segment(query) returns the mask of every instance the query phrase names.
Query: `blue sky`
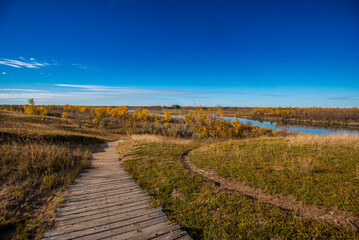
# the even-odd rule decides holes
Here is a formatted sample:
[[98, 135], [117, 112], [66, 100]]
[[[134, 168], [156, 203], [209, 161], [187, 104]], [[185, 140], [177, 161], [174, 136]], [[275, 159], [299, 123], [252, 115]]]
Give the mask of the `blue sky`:
[[0, 2], [0, 104], [25, 104], [28, 98], [34, 98], [38, 104], [113, 105], [168, 105], [245, 106], [354, 107], [359, 105], [359, 2], [355, 0], [266, 0], [240, 1], [156, 0], [152, 1], [136, 0], [78, 0], [74, 1], [4, 0]]

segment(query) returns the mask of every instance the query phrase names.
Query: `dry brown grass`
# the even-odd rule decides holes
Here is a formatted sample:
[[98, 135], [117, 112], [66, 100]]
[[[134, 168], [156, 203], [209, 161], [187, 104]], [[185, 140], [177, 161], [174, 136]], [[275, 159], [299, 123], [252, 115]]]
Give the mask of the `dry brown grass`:
[[168, 137], [155, 135], [151, 135], [147, 134], [141, 135], [137, 134], [139, 135], [132, 135], [128, 137], [127, 137], [126, 141], [124, 141], [118, 144], [116, 148], [117, 151], [122, 164], [127, 161], [136, 159], [138, 151], [143, 150], [143, 143], [154, 143], [169, 144], [186, 145], [191, 144], [193, 140], [182, 139], [180, 138]]
[[[66, 124], [62, 121], [57, 118], [52, 117], [51, 121], [41, 121], [40, 116], [28, 116], [23, 114], [8, 112], [0, 111], [0, 142], [3, 135], [14, 134], [15, 136], [13, 140], [20, 141], [25, 138], [36, 138], [40, 139], [45, 136], [47, 136], [46, 141], [53, 140], [50, 136], [68, 136], [67, 142], [74, 135], [83, 137], [90, 141], [92, 137], [93, 143], [94, 143], [118, 140], [122, 135], [115, 132], [102, 129], [88, 128], [83, 126], [79, 129], [78, 124], [69, 122], [69, 124]], [[79, 142], [77, 138], [74, 142], [76, 143], [84, 143], [83, 141]], [[4, 140], [9, 140], [6, 136]]]
[[66, 188], [78, 174], [80, 170], [87, 166], [92, 149], [96, 149], [97, 144], [119, 139], [119, 135], [105, 130], [93, 129], [84, 127], [80, 128], [75, 124], [67, 124], [53, 117], [51, 120], [41, 121], [40, 116], [28, 116], [21, 114], [0, 112], [0, 240], [3, 228], [10, 228], [17, 233], [17, 238], [24, 239], [40, 239], [43, 233], [50, 230], [53, 224], [56, 209], [61, 203], [66, 193]]
[[90, 155], [90, 151], [78, 148], [74, 149], [69, 148], [67, 144], [61, 145], [56, 144], [34, 143], [25, 143], [25, 144], [13, 142], [14, 143], [0, 145], [1, 182], [4, 183], [10, 184], [35, 178], [42, 177], [42, 181], [46, 187], [51, 189], [53, 184], [57, 182], [53, 182], [54, 174], [58, 172], [65, 172], [79, 164], [86, 164], [86, 161]]
[[162, 136], [154, 135], [143, 134], [145, 135], [132, 135], [131, 138], [132, 140], [142, 142], [151, 142], [162, 143], [181, 144], [189, 144], [194, 140], [188, 139], [178, 138]]
[[303, 134], [294, 135], [287, 138], [289, 140], [289, 144], [294, 144], [299, 146], [304, 145], [333, 145], [337, 146], [338, 145], [342, 145], [351, 146], [359, 148], [359, 135], [340, 134], [336, 135], [313, 135], [307, 134], [301, 133]]
[[0, 144], [0, 226], [4, 226], [11, 225], [16, 227], [20, 238], [40, 238], [44, 229], [50, 226], [54, 213], [54, 206], [57, 206], [56, 202], [61, 201], [61, 194], [77, 175], [81, 169], [87, 167], [87, 160], [90, 156], [90, 152], [86, 149], [72, 148], [68, 145], [64, 144], [32, 143], [21, 143], [13, 142]]

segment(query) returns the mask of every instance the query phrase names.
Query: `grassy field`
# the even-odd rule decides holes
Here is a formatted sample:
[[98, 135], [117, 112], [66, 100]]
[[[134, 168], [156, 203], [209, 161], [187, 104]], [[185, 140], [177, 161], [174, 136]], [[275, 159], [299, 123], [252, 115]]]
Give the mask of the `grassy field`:
[[45, 121], [41, 121], [40, 116], [28, 116], [21, 114], [5, 112], [0, 112], [0, 236], [7, 232], [11, 235], [16, 231], [15, 238], [24, 239], [36, 239], [41, 238], [42, 234], [52, 227], [56, 209], [61, 203], [66, 193], [66, 188], [78, 174], [80, 170], [88, 166], [88, 160], [92, 151], [97, 144], [116, 139], [120, 136], [102, 130], [79, 128], [70, 122], [67, 123], [58, 118], [49, 118]]
[[[297, 216], [293, 213], [272, 205], [266, 204], [248, 197], [238, 192], [227, 190], [185, 168], [183, 162], [184, 155], [202, 146], [214, 143], [164, 138], [140, 136], [119, 146], [125, 168], [143, 188], [151, 194], [155, 206], [162, 206], [170, 219], [177, 222], [195, 239], [286, 239], [290, 238], [303, 239], [352, 239], [357, 237], [354, 231], [350, 229], [337, 227], [323, 222]], [[221, 145], [229, 143], [224, 142], [220, 143], [215, 143]]]
[[251, 139], [239, 141], [229, 141], [207, 145], [193, 151], [189, 154], [191, 161], [201, 168], [206, 169], [212, 169], [223, 177], [233, 177], [254, 187], [266, 190], [272, 193], [278, 193], [284, 195], [292, 195], [296, 198], [306, 203], [325, 206], [328, 210], [339, 209], [359, 214], [359, 136], [322, 136], [300, 135], [286, 138], [273, 138]]

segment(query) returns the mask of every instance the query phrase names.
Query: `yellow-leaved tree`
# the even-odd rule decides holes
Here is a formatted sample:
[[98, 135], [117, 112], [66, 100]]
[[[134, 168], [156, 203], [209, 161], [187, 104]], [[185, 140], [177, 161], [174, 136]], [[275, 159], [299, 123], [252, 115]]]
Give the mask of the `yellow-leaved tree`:
[[112, 109], [110, 112], [113, 118], [117, 119], [122, 118], [127, 115], [128, 107], [126, 106], [119, 106], [119, 107]]
[[40, 106], [39, 109], [41, 117], [41, 120], [44, 121], [46, 116], [48, 115], [48, 110], [46, 106]]
[[191, 131], [197, 134], [199, 138], [215, 137], [213, 138], [226, 137], [228, 134], [228, 124], [224, 121], [222, 113], [218, 109], [217, 113], [213, 113], [208, 110], [210, 109], [206, 110], [201, 106], [194, 111], [190, 111], [185, 117], [185, 121], [191, 126]]
[[105, 117], [107, 110], [105, 107], [97, 107], [95, 110], [95, 118], [91, 121], [98, 126], [100, 126], [100, 124], [103, 118]]
[[148, 110], [144, 108], [143, 109], [141, 108], [137, 108], [135, 111], [135, 113], [136, 117], [140, 120], [142, 120], [146, 122], [149, 118], [150, 117], [149, 114], [149, 110]]
[[164, 111], [164, 121], [170, 123], [172, 121], [171, 112], [167, 111]]
[[238, 117], [234, 117], [235, 121], [231, 123], [234, 129], [234, 137], [242, 137], [245, 129], [246, 128], [246, 124], [242, 123], [240, 123], [238, 119], [236, 118]]
[[68, 123], [69, 113], [65, 112], [63, 112], [61, 116], [63, 120], [67, 123]]
[[34, 99], [29, 99], [28, 101], [28, 105], [25, 105], [24, 108], [24, 112], [29, 115], [35, 115], [37, 111], [36, 110], [35, 102]]

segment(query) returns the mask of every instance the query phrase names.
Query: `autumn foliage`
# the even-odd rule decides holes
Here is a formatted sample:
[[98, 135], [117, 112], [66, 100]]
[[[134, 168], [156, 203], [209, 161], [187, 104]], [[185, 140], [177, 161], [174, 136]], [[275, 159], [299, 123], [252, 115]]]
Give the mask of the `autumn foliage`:
[[263, 127], [259, 128], [257, 125], [251, 126], [247, 125], [243, 123], [240, 123], [238, 119], [234, 116], [234, 123], [224, 119], [222, 112], [220, 108], [218, 108], [216, 113], [213, 113], [210, 109], [204, 110], [204, 107], [199, 107], [197, 110], [191, 111], [185, 117], [185, 122], [191, 126], [190, 130], [196, 136], [200, 138], [239, 138], [255, 136], [261, 136], [266, 135], [270, 136], [284, 134], [284, 131], [274, 131], [270, 129]]

